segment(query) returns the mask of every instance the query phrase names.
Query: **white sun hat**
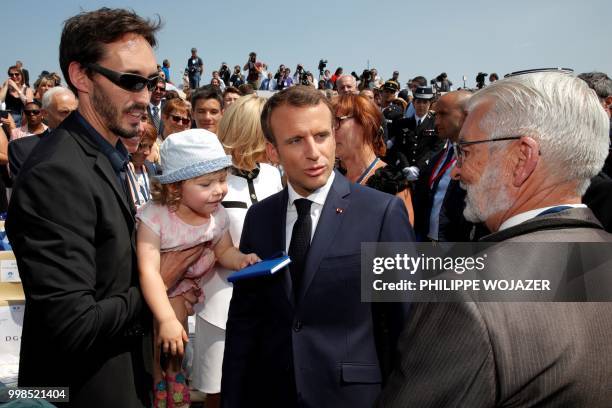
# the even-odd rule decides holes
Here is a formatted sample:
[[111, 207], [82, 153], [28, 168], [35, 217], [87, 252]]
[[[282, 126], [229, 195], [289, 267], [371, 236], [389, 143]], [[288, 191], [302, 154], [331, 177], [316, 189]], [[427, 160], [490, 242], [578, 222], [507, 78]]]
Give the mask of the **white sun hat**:
[[157, 180], [164, 185], [197, 177], [224, 169], [232, 165], [231, 156], [225, 154], [223, 147], [215, 134], [204, 129], [190, 129], [169, 135], [160, 146], [160, 159], [162, 171], [162, 175], [157, 176]]

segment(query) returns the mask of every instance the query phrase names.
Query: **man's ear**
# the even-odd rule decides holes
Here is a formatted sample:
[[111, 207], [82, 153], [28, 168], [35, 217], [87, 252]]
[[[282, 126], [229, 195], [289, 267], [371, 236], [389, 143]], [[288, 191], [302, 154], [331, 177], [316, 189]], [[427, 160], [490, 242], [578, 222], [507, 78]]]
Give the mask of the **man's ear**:
[[89, 93], [91, 85], [91, 80], [87, 74], [86, 69], [79, 63], [74, 61], [69, 64], [68, 71], [70, 81], [79, 92], [84, 93]]
[[280, 164], [280, 160], [277, 148], [275, 145], [268, 141], [266, 141], [266, 152], [269, 159], [272, 164]]
[[522, 186], [523, 184], [535, 170], [540, 156], [539, 143], [530, 137], [524, 136], [519, 139], [518, 160], [514, 167], [513, 178], [513, 186], [518, 188]]

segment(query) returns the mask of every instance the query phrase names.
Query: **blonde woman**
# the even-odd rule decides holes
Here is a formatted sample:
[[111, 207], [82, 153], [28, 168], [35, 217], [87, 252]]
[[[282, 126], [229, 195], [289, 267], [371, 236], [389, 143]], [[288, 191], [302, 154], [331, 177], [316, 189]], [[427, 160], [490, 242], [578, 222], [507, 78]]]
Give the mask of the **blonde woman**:
[[[238, 247], [246, 212], [251, 205], [281, 190], [282, 186], [279, 171], [274, 167], [266, 163], [265, 141], [260, 122], [260, 116], [266, 99], [253, 95], [249, 95], [240, 98], [227, 109], [219, 123], [218, 134], [219, 139], [232, 159], [233, 165], [227, 178], [228, 192], [222, 203], [230, 219], [230, 234], [235, 246]], [[194, 344], [194, 352], [192, 381], [193, 387], [207, 394], [206, 404], [208, 408], [218, 407], [221, 381], [221, 372], [225, 341], [225, 327], [233, 287], [227, 281], [228, 274], [234, 272], [217, 266], [214, 272], [209, 275], [202, 288], [206, 295], [202, 308], [198, 310], [196, 318], [196, 338]]]

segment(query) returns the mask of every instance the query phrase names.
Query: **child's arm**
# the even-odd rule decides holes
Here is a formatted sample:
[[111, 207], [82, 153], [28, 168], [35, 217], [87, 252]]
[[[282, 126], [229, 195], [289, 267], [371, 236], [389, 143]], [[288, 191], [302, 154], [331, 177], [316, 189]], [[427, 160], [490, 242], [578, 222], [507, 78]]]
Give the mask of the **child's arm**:
[[248, 254], [244, 254], [234, 247], [231, 237], [227, 229], [224, 234], [217, 244], [214, 247], [214, 253], [220, 264], [225, 268], [233, 270], [238, 270], [244, 268], [249, 265], [256, 263], [260, 261], [259, 257], [255, 253]]
[[188, 342], [188, 337], [182, 325], [178, 320], [170, 304], [160, 272], [160, 237], [143, 223], [139, 224], [137, 238], [137, 252], [139, 268], [139, 274], [142, 291], [145, 299], [159, 325], [158, 344], [163, 345], [164, 352], [170, 352], [174, 355], [183, 355], [183, 342]]

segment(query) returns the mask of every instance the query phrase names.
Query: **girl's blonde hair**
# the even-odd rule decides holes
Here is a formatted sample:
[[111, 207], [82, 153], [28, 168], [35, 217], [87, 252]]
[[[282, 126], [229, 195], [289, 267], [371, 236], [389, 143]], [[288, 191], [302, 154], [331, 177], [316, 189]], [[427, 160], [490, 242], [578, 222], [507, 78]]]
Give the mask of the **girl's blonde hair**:
[[253, 94], [241, 97], [232, 104], [225, 112], [219, 123], [218, 130], [218, 138], [223, 145], [227, 154], [231, 155], [233, 164], [237, 168], [244, 170], [251, 170], [256, 167], [256, 164], [266, 159], [265, 150], [265, 140], [260, 120], [261, 115], [266, 99]]

